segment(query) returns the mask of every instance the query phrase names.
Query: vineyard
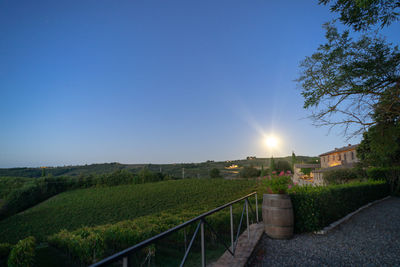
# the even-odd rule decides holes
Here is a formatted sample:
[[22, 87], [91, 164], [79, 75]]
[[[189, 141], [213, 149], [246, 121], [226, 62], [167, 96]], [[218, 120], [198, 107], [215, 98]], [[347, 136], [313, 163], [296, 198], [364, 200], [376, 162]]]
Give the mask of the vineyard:
[[114, 223], [125, 220], [130, 220], [147, 215], [154, 215], [161, 212], [176, 215], [186, 211], [198, 213], [211, 209], [242, 196], [256, 189], [256, 182], [252, 180], [245, 180], [231, 181], [220, 179], [186, 179], [136, 185], [125, 185], [110, 187], [96, 187], [65, 192], [55, 196], [30, 209], [0, 221], [0, 241], [14, 243], [21, 239], [31, 235], [41, 241], [45, 241], [48, 236], [56, 233], [63, 229], [73, 230], [83, 226], [93, 226]]

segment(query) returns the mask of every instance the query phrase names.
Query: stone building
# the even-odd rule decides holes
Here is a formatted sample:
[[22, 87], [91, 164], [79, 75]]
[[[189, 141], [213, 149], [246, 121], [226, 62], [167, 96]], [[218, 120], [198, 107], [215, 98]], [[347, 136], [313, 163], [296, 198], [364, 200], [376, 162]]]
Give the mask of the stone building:
[[[319, 155], [320, 159], [320, 164], [295, 164], [294, 169], [294, 181], [298, 181], [301, 183], [307, 182], [316, 185], [324, 185], [323, 173], [332, 170], [344, 168], [353, 168], [355, 163], [359, 162], [357, 155], [356, 149], [359, 145], [353, 145], [349, 144], [348, 146], [337, 148], [331, 151]], [[301, 168], [311, 168], [312, 170], [306, 181], [303, 180], [304, 174], [301, 173]]]
[[313, 182], [318, 185], [323, 185], [324, 183], [323, 176], [324, 172], [344, 168], [350, 168], [354, 167], [355, 163], [359, 162], [357, 155], [356, 149], [358, 145], [354, 145], [348, 144], [350, 145], [340, 148], [334, 148], [336, 149], [319, 155], [320, 159], [321, 168], [313, 171]]

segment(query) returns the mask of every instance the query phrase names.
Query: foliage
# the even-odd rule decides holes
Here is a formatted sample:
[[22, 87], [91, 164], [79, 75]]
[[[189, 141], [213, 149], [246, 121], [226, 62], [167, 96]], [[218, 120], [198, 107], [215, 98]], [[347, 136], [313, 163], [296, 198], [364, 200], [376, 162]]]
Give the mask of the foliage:
[[337, 184], [343, 184], [357, 179], [358, 177], [357, 172], [355, 169], [345, 168], [341, 168], [343, 169], [330, 170], [326, 172], [324, 172], [323, 177], [324, 181], [328, 184], [330, 185]]
[[294, 152], [295, 151], [292, 151], [291, 164], [292, 171], [294, 171], [294, 164], [296, 164], [297, 160], [296, 156]]
[[35, 251], [36, 241], [34, 237], [31, 236], [19, 241], [13, 248], [10, 253], [8, 261], [8, 266], [10, 267], [14, 267], [24, 266], [29, 267], [34, 265]]
[[289, 189], [292, 188], [293, 184], [290, 176], [272, 176], [268, 178], [266, 184], [267, 188], [267, 192], [270, 194], [286, 194]]
[[260, 176], [261, 171], [257, 169], [252, 166], [244, 166], [242, 170], [240, 172], [240, 177], [245, 178], [252, 178]]
[[276, 167], [274, 158], [272, 157], [274, 156], [271, 156], [270, 161], [269, 172], [270, 170], [270, 175], [272, 175], [272, 172], [276, 171]]
[[379, 123], [371, 128], [363, 134], [363, 139], [360, 144], [357, 148], [357, 155], [360, 160], [365, 167], [374, 166], [379, 166], [386, 167], [395, 165], [400, 166], [400, 125], [398, 122], [392, 123], [384, 122], [386, 123]]
[[11, 251], [12, 247], [12, 245], [8, 243], [0, 243], [0, 260], [2, 260], [7, 259]]
[[165, 212], [178, 213], [185, 210], [201, 211], [214, 208], [254, 191], [256, 186], [255, 181], [248, 180], [200, 179], [185, 179], [135, 185], [122, 185], [110, 187], [94, 187], [64, 192], [22, 213], [17, 214], [0, 221], [0, 241], [13, 243], [29, 235], [34, 235], [39, 241], [44, 241], [47, 236], [58, 232], [62, 229], [72, 230], [84, 226], [90, 226], [113, 223], [123, 220], [131, 220], [143, 216]]
[[281, 160], [277, 161], [275, 168], [275, 171], [280, 172], [292, 171], [292, 170], [291, 166], [289, 162], [285, 160]]
[[21, 177], [0, 177], [0, 199], [4, 199], [13, 191], [27, 185], [28, 184], [33, 182], [33, 179], [29, 178]]
[[312, 117], [316, 126], [329, 126], [333, 127], [339, 125], [344, 126], [344, 132], [352, 131], [352, 134], [359, 134], [369, 127], [376, 124], [375, 114], [387, 114], [394, 116], [400, 116], [400, 94], [399, 90], [400, 82], [400, 53], [398, 47], [387, 43], [383, 38], [361, 35], [357, 41], [353, 41], [347, 30], [340, 34], [332, 24], [325, 24], [327, 43], [319, 47], [316, 53], [302, 61], [300, 65], [301, 73], [297, 80], [302, 89], [302, 95], [305, 99], [304, 108], [313, 109]]
[[333, 222], [343, 217], [349, 213], [370, 202], [384, 197], [389, 194], [389, 189], [386, 183], [382, 181], [370, 181], [366, 182], [356, 182], [347, 184], [315, 187], [311, 186], [296, 186], [291, 189], [289, 193], [292, 201], [294, 211], [295, 223], [295, 230], [297, 233], [308, 232], [319, 230]]
[[399, 20], [400, 1], [396, 0], [320, 0], [319, 3], [326, 5], [329, 3], [333, 2], [330, 7], [331, 11], [340, 13], [340, 21], [346, 25], [351, 26], [357, 31], [370, 29], [371, 25], [379, 24], [382, 28], [389, 25], [393, 22]]
[[[50, 236], [48, 240], [50, 244], [62, 250], [81, 262], [87, 264], [136, 244], [155, 235], [165, 231], [188, 220], [197, 216], [202, 213], [189, 210], [175, 212], [175, 214], [162, 212], [162, 213], [145, 216], [132, 220], [127, 220], [112, 224], [103, 225], [92, 227], [85, 227], [72, 231], [63, 230], [56, 234]], [[207, 222], [213, 225], [213, 229], [220, 233], [229, 232], [229, 226], [230, 218], [228, 210], [223, 210], [206, 218]], [[177, 232], [166, 238], [169, 246], [182, 241], [184, 237], [182, 232]], [[234, 219], [239, 220], [242, 209], [240, 205], [233, 208]], [[196, 223], [185, 228], [187, 232], [193, 232]], [[207, 234], [205, 238], [211, 238]], [[155, 250], [157, 246], [152, 245]]]
[[210, 174], [210, 178], [221, 178], [221, 175], [219, 169], [215, 168], [213, 168], [212, 170], [211, 168]]
[[396, 195], [400, 195], [400, 166], [395, 166], [397, 167], [374, 167], [367, 169], [367, 174], [370, 179], [377, 180], [382, 180], [386, 181], [389, 185], [390, 187], [391, 193]]
[[[27, 182], [20, 187], [11, 191], [7, 196], [4, 204], [0, 208], [0, 219], [9, 216], [33, 206], [55, 195], [68, 190], [80, 188], [87, 188], [93, 186], [112, 186], [132, 183], [136, 184], [160, 181], [168, 178], [168, 176], [160, 173], [154, 173], [146, 169], [142, 169], [137, 175], [127, 170], [118, 170], [112, 173], [95, 176], [96, 175], [80, 175], [77, 177], [46, 177], [33, 179], [29, 182]], [[10, 179], [6, 179], [6, 181], [10, 181]], [[2, 187], [0, 184], [0, 190]]]
[[305, 175], [310, 175], [310, 174], [313, 169], [311, 168], [301, 168], [301, 172]]

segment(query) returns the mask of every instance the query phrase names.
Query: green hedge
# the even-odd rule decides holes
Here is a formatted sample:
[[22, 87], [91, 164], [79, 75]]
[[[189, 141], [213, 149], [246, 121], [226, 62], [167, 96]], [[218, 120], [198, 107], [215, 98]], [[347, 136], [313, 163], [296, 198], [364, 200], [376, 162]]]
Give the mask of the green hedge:
[[396, 195], [400, 195], [400, 166], [396, 166], [394, 167], [372, 167], [367, 170], [367, 174], [370, 179], [377, 180], [384, 180], [388, 183], [390, 187], [391, 193]]
[[330, 185], [339, 184], [343, 184], [348, 183], [357, 179], [358, 175], [356, 169], [350, 169], [342, 168], [344, 169], [340, 169], [328, 171], [324, 173], [324, 177], [323, 178], [326, 183], [326, 184]]
[[34, 237], [31, 236], [19, 241], [12, 249], [9, 256], [8, 261], [8, 266], [11, 267], [18, 267], [22, 266], [29, 267], [34, 265], [35, 251], [36, 242]]
[[340, 185], [322, 186], [318, 187], [308, 186], [296, 186], [290, 190], [290, 195], [293, 205], [295, 221], [295, 233], [310, 232], [318, 230], [343, 217], [349, 213], [354, 211], [360, 207], [372, 201], [383, 198], [389, 194], [389, 186], [383, 181], [369, 181], [367, 182], [358, 182]]

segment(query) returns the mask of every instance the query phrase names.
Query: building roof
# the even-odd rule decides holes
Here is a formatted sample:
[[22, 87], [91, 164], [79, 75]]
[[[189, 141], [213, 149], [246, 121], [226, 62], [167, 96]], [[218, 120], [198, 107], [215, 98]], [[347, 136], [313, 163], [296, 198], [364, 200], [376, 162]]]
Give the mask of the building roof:
[[320, 155], [319, 156], [319, 157], [332, 154], [336, 153], [341, 152], [347, 151], [354, 150], [358, 147], [358, 144], [354, 145], [350, 145], [350, 144], [347, 146], [339, 148], [334, 148], [336, 149], [322, 154]]

